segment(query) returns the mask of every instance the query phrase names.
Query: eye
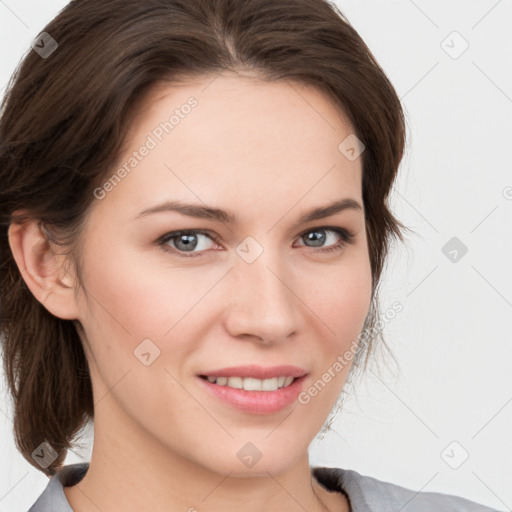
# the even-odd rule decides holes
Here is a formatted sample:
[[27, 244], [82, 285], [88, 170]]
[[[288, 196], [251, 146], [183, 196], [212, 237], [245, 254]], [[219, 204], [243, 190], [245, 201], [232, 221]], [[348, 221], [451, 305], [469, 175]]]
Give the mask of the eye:
[[[330, 244], [326, 247], [320, 247], [320, 249], [314, 252], [327, 252], [340, 251], [344, 249], [346, 245], [354, 243], [355, 235], [345, 229], [328, 226], [324, 226], [312, 229], [302, 234], [300, 238], [302, 240], [306, 240], [315, 244], [321, 244], [310, 246], [314, 248], [318, 247], [326, 242], [329, 237], [324, 234], [327, 233], [333, 233], [342, 239], [338, 243], [334, 242], [334, 245]], [[331, 239], [336, 237], [331, 236]]]
[[[214, 242], [218, 242], [217, 237], [211, 233], [201, 230], [186, 230], [171, 232], [160, 238], [157, 242], [163, 250], [172, 252], [177, 254], [181, 257], [193, 257], [202, 256], [207, 250], [208, 240]], [[306, 246], [316, 250], [313, 252], [330, 252], [343, 250], [346, 245], [354, 243], [355, 235], [345, 229], [327, 226], [311, 229], [300, 235], [299, 239], [315, 244], [311, 246]], [[334, 242], [327, 247], [322, 246], [330, 238], [334, 238]], [[336, 236], [327, 237], [326, 233], [333, 233], [341, 239], [336, 243]], [[201, 243], [201, 238], [206, 239], [206, 245], [204, 239]]]
[[[184, 254], [179, 256], [190, 257], [200, 256], [205, 250], [205, 244], [201, 242], [200, 238], [203, 237], [211, 241], [215, 241], [215, 237], [207, 232], [199, 230], [189, 230], [185, 231], [180, 231], [168, 233], [161, 238], [159, 242], [163, 249], [167, 251], [192, 253], [192, 254]], [[193, 254], [193, 250], [199, 247], [200, 250]], [[172, 241], [172, 246], [167, 245]]]

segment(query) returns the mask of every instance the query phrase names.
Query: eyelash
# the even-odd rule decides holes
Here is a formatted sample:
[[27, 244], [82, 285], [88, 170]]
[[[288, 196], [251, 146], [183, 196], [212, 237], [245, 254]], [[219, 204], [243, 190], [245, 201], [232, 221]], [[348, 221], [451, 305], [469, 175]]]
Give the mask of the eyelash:
[[[203, 256], [206, 251], [188, 254], [175, 248], [169, 247], [168, 242], [183, 235], [200, 234], [208, 237], [218, 244], [219, 242], [218, 237], [207, 231], [191, 229], [192, 230], [185, 230], [170, 232], [160, 237], [157, 243], [164, 251], [174, 253], [179, 255], [179, 257], [190, 258]], [[343, 250], [346, 245], [353, 244], [355, 236], [354, 234], [345, 229], [331, 226], [323, 226], [311, 229], [310, 229], [302, 233], [298, 238], [300, 239], [309, 233], [320, 231], [332, 231], [341, 236], [341, 241], [334, 245], [318, 249], [312, 248], [314, 252], [327, 253], [337, 252]]]

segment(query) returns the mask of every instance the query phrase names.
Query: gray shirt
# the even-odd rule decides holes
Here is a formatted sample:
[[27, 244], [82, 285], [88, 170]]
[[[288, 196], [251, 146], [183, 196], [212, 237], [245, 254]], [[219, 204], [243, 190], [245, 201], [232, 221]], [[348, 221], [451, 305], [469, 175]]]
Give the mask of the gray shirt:
[[[352, 512], [498, 512], [498, 511], [457, 496], [431, 492], [418, 492], [368, 476], [362, 475], [355, 471], [339, 468], [313, 467], [312, 472], [315, 478], [325, 487], [345, 494], [350, 502]], [[43, 492], [28, 512], [73, 512], [64, 494], [63, 487], [74, 485], [80, 481], [88, 470], [89, 463], [79, 463], [62, 467], [51, 479]]]

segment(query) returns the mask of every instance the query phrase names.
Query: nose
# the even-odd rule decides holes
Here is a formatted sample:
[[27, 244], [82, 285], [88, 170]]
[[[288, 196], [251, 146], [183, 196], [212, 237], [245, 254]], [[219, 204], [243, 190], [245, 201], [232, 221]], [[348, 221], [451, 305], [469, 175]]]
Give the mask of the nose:
[[282, 342], [298, 331], [300, 319], [300, 306], [301, 302], [297, 296], [291, 272], [287, 272], [283, 265], [279, 265], [264, 252], [261, 256], [251, 263], [241, 260], [235, 262], [235, 266], [230, 272], [228, 305], [225, 320], [225, 328], [232, 337], [256, 341], [260, 344], [271, 345]]

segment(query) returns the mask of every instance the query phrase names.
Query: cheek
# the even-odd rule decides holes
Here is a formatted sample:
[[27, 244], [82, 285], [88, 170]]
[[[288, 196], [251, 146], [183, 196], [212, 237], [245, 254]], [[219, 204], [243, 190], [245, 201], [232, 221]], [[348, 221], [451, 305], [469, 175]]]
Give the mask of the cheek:
[[[89, 298], [87, 304], [89, 321], [100, 329], [109, 329], [120, 333], [121, 338], [130, 337], [134, 343], [139, 338], [161, 338], [172, 329], [203, 296], [210, 286], [208, 278], [198, 280], [190, 270], [173, 269], [166, 263], [164, 251], [160, 256], [155, 248], [150, 251], [115, 250], [116, 243], [109, 242], [102, 245], [98, 244], [101, 249], [90, 254], [86, 271], [84, 277]], [[218, 274], [211, 278], [218, 278]]]
[[[166, 411], [166, 419], [179, 420], [176, 411], [190, 408], [182, 389], [173, 378], [180, 379], [179, 366], [193, 348], [185, 343], [187, 339], [187, 313], [197, 300], [196, 296], [204, 295], [206, 283], [187, 288], [190, 277], [176, 275], [170, 280], [171, 272], [167, 269], [166, 277], [155, 265], [148, 265], [149, 255], [113, 251], [107, 254], [112, 246], [105, 243], [103, 253], [98, 252], [89, 258], [84, 278], [87, 295], [84, 326], [88, 342], [92, 349], [92, 371], [96, 397], [109, 396], [109, 400], [102, 401], [105, 405], [119, 403], [124, 411], [136, 419], [139, 414], [154, 415], [159, 404], [172, 403], [177, 406]], [[172, 364], [175, 359], [178, 363]]]
[[318, 317], [331, 329], [327, 330], [333, 335], [329, 337], [338, 346], [346, 343], [357, 337], [363, 326], [371, 304], [372, 280], [370, 263], [368, 257], [364, 255], [355, 255], [351, 261], [340, 262], [339, 266], [332, 268], [328, 275], [322, 278], [321, 285], [316, 287], [317, 291], [313, 296], [315, 305], [314, 312], [318, 311]]
[[207, 293], [225, 273], [224, 269], [204, 267], [199, 279], [197, 273], [190, 269], [171, 268], [164, 256], [155, 258], [154, 254], [124, 250], [115, 251], [116, 244], [105, 242], [97, 252], [91, 252], [88, 256], [84, 277], [88, 297], [84, 309], [84, 327], [94, 355], [93, 360], [100, 375], [98, 382], [104, 382], [106, 389], [110, 388], [130, 370], [129, 379], [140, 383], [137, 389], [130, 391], [129, 395], [136, 396], [140, 393], [143, 401], [144, 392], [149, 393], [151, 386], [163, 389], [172, 388], [172, 379], [166, 370], [179, 379], [182, 371], [186, 371], [188, 356], [198, 347], [194, 340], [200, 340], [212, 317], [212, 296]]

